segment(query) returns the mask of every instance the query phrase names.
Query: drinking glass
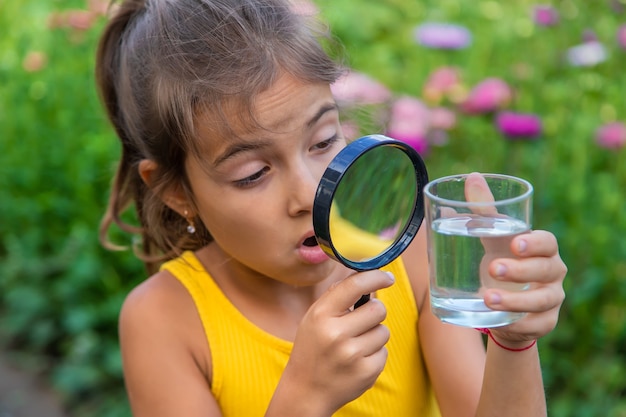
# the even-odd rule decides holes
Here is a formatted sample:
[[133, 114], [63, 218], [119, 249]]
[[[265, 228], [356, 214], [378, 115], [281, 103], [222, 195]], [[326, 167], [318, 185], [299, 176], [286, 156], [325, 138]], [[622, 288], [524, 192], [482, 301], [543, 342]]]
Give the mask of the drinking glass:
[[487, 288], [498, 288], [515, 291], [522, 291], [528, 288], [528, 284], [505, 282], [492, 278], [488, 272], [488, 265], [493, 259], [514, 257], [510, 249], [511, 240], [517, 235], [528, 232], [531, 228], [533, 187], [528, 181], [508, 175], [471, 173], [444, 177], [431, 181], [425, 188], [425, 224], [428, 230], [428, 253], [430, 268], [430, 298], [432, 311], [442, 321], [467, 327], [486, 328], [507, 325], [523, 317], [525, 313], [492, 310], [484, 304], [484, 293]]

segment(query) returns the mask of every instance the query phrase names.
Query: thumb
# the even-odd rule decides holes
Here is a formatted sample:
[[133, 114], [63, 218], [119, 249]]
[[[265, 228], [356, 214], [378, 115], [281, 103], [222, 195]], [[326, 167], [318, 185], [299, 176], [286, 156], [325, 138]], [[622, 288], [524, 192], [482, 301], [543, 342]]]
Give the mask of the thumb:
[[484, 215], [497, 215], [497, 210], [495, 206], [495, 199], [484, 177], [479, 173], [474, 172], [467, 176], [465, 184], [465, 197], [467, 202], [472, 203], [480, 203], [477, 205], [472, 206], [472, 211], [477, 214]]
[[379, 270], [369, 270], [371, 271], [358, 272], [351, 275], [342, 281], [331, 287], [326, 294], [327, 305], [333, 309], [332, 314], [338, 316], [345, 314], [364, 294], [369, 294], [392, 285], [394, 281], [393, 275]]

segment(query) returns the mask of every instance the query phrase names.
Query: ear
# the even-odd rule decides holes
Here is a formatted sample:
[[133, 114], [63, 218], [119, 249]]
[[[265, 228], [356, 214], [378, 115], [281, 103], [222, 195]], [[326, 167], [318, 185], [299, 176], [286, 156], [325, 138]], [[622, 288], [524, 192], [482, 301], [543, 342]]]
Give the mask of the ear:
[[139, 162], [138, 168], [138, 172], [144, 183], [150, 188], [151, 186], [152, 175], [157, 168], [156, 162], [146, 159], [144, 159]]
[[[188, 218], [193, 215], [192, 205], [190, 203], [183, 189], [179, 186], [169, 187], [161, 196], [163, 203], [183, 217]], [[152, 189], [154, 176], [158, 168], [157, 163], [152, 160], [144, 159], [139, 162], [138, 169], [139, 174], [145, 184]]]

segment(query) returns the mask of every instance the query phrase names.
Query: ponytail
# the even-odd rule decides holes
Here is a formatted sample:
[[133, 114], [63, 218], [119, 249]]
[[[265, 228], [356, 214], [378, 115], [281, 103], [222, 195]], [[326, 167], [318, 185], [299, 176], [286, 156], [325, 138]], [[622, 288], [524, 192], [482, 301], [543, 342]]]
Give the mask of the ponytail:
[[[139, 176], [137, 164], [142, 158], [141, 152], [133, 143], [126, 129], [123, 115], [119, 107], [118, 90], [116, 75], [120, 70], [120, 50], [126, 30], [134, 16], [142, 11], [145, 5], [143, 0], [130, 0], [122, 3], [111, 18], [104, 30], [97, 49], [95, 75], [99, 94], [109, 119], [122, 143], [122, 153], [113, 182], [108, 205], [99, 228], [99, 238], [101, 243], [105, 248], [113, 250], [124, 250], [124, 246], [117, 245], [110, 240], [108, 234], [110, 227], [114, 224], [127, 233], [144, 235], [144, 228], [127, 223], [121, 218], [122, 213], [135, 201], [138, 203], [143, 200], [141, 196], [147, 191], [147, 187]], [[143, 235], [144, 245], [147, 239]], [[110, 6], [114, 6], [113, 1]]]

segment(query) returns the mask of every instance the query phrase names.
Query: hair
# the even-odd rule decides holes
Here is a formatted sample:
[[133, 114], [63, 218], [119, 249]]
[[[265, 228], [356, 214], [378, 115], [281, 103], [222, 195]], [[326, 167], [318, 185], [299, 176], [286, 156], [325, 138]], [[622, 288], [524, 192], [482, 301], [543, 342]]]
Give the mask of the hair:
[[[198, 156], [202, 145], [198, 144], [194, 121], [200, 112], [218, 123], [217, 131], [230, 131], [223, 107], [234, 103], [241, 108], [244, 119], [254, 121], [253, 99], [272, 85], [282, 73], [288, 73], [306, 82], [333, 83], [344, 69], [325, 52], [322, 39], [332, 40], [326, 29], [311, 17], [297, 13], [287, 0], [126, 0], [117, 6], [101, 37], [96, 58], [96, 79], [101, 99], [122, 146], [121, 156], [113, 183], [108, 205], [100, 227], [100, 241], [108, 249], [122, 249], [108, 240], [109, 230], [114, 223], [125, 232], [141, 235], [141, 242], [134, 250], [152, 273], [161, 261], [172, 258], [185, 250], [196, 250], [212, 241], [210, 233], [198, 219], [194, 219], [196, 234], [186, 233], [188, 221], [166, 205], [162, 198], [165, 191], [175, 189], [185, 193], [190, 202], [194, 202], [185, 169], [185, 160], [190, 155]], [[145, 159], [154, 161], [158, 167], [152, 174], [149, 188], [143, 181], [138, 170], [139, 162]], [[121, 216], [133, 203], [138, 216], [140, 227], [124, 221]]]

